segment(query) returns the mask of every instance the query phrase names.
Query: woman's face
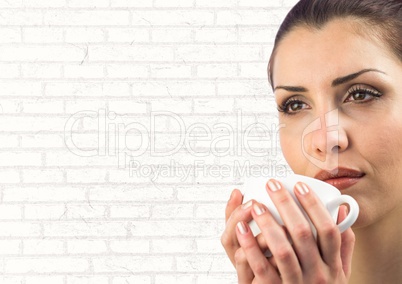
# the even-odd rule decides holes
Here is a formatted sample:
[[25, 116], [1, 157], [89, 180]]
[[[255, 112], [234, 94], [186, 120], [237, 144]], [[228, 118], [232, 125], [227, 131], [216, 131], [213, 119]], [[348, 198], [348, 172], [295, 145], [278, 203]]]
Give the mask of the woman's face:
[[360, 205], [360, 214], [356, 227], [369, 225], [397, 207], [402, 207], [402, 64], [387, 48], [381, 41], [373, 39], [370, 35], [362, 36], [355, 32], [350, 22], [343, 20], [334, 20], [320, 30], [316, 30], [300, 27], [295, 29], [283, 38], [276, 50], [273, 67], [273, 81], [281, 126], [280, 137], [283, 153], [292, 170], [296, 173], [319, 178], [333, 184], [345, 194], [353, 196]]

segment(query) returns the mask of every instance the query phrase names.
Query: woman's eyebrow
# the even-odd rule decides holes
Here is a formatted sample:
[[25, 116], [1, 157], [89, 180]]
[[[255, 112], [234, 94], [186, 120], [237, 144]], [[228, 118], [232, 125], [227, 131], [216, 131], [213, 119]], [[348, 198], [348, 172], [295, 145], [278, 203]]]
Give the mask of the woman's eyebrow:
[[[377, 69], [363, 69], [363, 70], [341, 77], [337, 78], [333, 80], [331, 86], [334, 87], [347, 82], [354, 79], [363, 74], [369, 72], [377, 72], [381, 73], [386, 74], [386, 73]], [[278, 86], [274, 88], [274, 92], [278, 89], [283, 89], [290, 92], [308, 92], [308, 89], [304, 87], [300, 86]]]
[[283, 89], [290, 92], [305, 92], [309, 91], [305, 88], [300, 86], [279, 86], [275, 87], [274, 91], [278, 89]]
[[331, 86], [334, 87], [347, 82], [354, 79], [363, 74], [369, 72], [377, 72], [385, 74], [387, 73], [381, 71], [377, 69], [363, 69], [363, 70], [341, 77], [337, 78], [332, 82]]

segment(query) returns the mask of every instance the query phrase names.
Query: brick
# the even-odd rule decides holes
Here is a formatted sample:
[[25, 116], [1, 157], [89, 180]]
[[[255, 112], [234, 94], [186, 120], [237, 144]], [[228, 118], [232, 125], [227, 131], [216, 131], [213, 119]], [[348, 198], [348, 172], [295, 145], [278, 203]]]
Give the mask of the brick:
[[22, 112], [25, 113], [33, 114], [38, 113], [47, 114], [58, 113], [62, 113], [64, 108], [63, 103], [62, 101], [53, 100], [45, 99], [38, 99], [36, 100], [24, 100], [23, 103]]
[[203, 62], [209, 61], [224, 62], [228, 62], [239, 61], [239, 58], [252, 61], [255, 60], [261, 60], [260, 47], [254, 46], [250, 46], [226, 45], [222, 46], [200, 45], [194, 46], [185, 46], [177, 47], [176, 56], [176, 60], [181, 61], [190, 62], [194, 61]]
[[257, 7], [266, 8], [281, 7], [281, 2], [279, 1], [273, 1], [257, 0], [251, 1], [243, 0], [239, 0], [239, 7]]
[[0, 46], [0, 61], [26, 62], [29, 61], [33, 62], [50, 61], [62, 62], [69, 61], [74, 61], [81, 62], [85, 55], [85, 50], [82, 48], [74, 46], [67, 46], [63, 45], [57, 46], [52, 45], [44, 46], [31, 45], [17, 46], [12, 46], [6, 45], [4, 46]]
[[2, 81], [4, 82], [0, 82], [0, 87], [2, 91], [2, 96], [41, 96], [42, 94], [42, 87], [41, 83], [35, 82], [31, 82], [21, 81], [17, 82], [13, 81]]
[[247, 43], [251, 42], [252, 43], [273, 43], [276, 35], [277, 30], [276, 28], [268, 27], [262, 27], [264, 28], [258, 27], [257, 28], [251, 27], [247, 27], [243, 28], [239, 28], [239, 38], [240, 42]]
[[215, 218], [220, 215], [225, 211], [226, 203], [214, 203], [210, 204], [198, 204], [196, 207], [196, 218], [203, 219], [208, 219]]
[[31, 257], [10, 258], [5, 259], [5, 268], [8, 273], [26, 273], [30, 272], [37, 273], [70, 273], [74, 272], [77, 273], [84, 272], [89, 268], [88, 260], [80, 258], [65, 257], [41, 258], [39, 262], [37, 258]]
[[126, 272], [128, 271], [133, 273], [138, 272], [144, 273], [145, 272], [149, 272], [158, 271], [158, 273], [163, 272], [170, 272], [172, 269], [173, 261], [173, 257], [167, 256], [138, 256], [134, 255], [132, 256], [117, 256], [93, 258], [93, 262], [94, 268], [95, 273], [114, 272], [112, 273], [121, 272]]
[[79, 64], [81, 65], [68, 65], [64, 67], [64, 74], [65, 78], [103, 78], [104, 76], [104, 69], [103, 65], [88, 65], [82, 64], [84, 65]]
[[[17, 148], [19, 144], [19, 137], [16, 135], [4, 134], [0, 134], [0, 148]], [[14, 174], [9, 173], [12, 175]]]
[[209, 43], [207, 42], [214, 43], [231, 43], [236, 42], [238, 38], [237, 34], [237, 30], [233, 28], [206, 28], [202, 27], [200, 28], [195, 30], [195, 41], [198, 42]]
[[108, 83], [92, 82], [79, 83], [77, 82], [59, 82], [57, 83], [47, 83], [45, 89], [45, 96], [72, 96], [76, 97], [85, 96], [95, 97], [104, 96], [129, 96], [129, 86], [127, 83], [113, 82]]
[[43, 201], [47, 202], [54, 201], [60, 201], [64, 202], [71, 201], [81, 201], [86, 200], [85, 198], [86, 188], [75, 188], [70, 186], [66, 187], [56, 187], [53, 185], [41, 185], [36, 187], [31, 186], [29, 187], [21, 187], [19, 186], [15, 188], [9, 186], [3, 189], [3, 202], [28, 202]]
[[82, 169], [78, 170], [68, 169], [67, 171], [66, 169], [67, 181], [69, 183], [101, 183], [106, 181], [107, 171], [108, 170], [96, 169]]
[[152, 42], [157, 43], [183, 43], [192, 42], [192, 30], [187, 28], [188, 29], [172, 27], [167, 29], [168, 28], [157, 28], [155, 27], [151, 29]]
[[0, 276], [0, 280], [2, 284], [18, 284], [25, 283], [22, 281], [25, 281], [25, 278], [21, 276]]
[[147, 78], [149, 75], [149, 69], [147, 65], [128, 64], [124, 64], [120, 63], [122, 64], [106, 64], [107, 73], [107, 77], [114, 78]]
[[132, 240], [128, 239], [123, 239], [121, 240], [111, 240], [110, 243], [110, 248], [113, 253], [117, 253], [117, 254], [121, 253], [126, 254], [128, 253], [133, 254], [140, 254], [144, 253], [145, 254], [150, 252], [150, 241], [148, 240], [144, 240], [136, 239]]
[[91, 99], [81, 98], [77, 98], [65, 101], [65, 105], [66, 113], [70, 114], [74, 114], [78, 112], [85, 111], [93, 111], [97, 112], [97, 116], [99, 116], [99, 111], [104, 110], [106, 111], [108, 103], [108, 101], [104, 100], [100, 100], [95, 97]]
[[2, 17], [0, 17], [0, 25], [3, 26], [9, 25], [11, 26], [13, 25], [17, 26], [32, 25], [41, 25], [42, 23], [42, 12], [39, 10], [35, 10], [13, 9], [11, 10], [3, 10], [1, 11]]
[[156, 221], [132, 221], [132, 226], [130, 230], [133, 236], [150, 236], [154, 237], [163, 235], [165, 237], [191, 236], [204, 237], [208, 237], [216, 235], [218, 230], [218, 222], [212, 221], [206, 221], [204, 220], [200, 222], [191, 219], [189, 220], [171, 220], [167, 223], [166, 220]]
[[3, 220], [21, 220], [22, 218], [22, 206], [20, 205], [9, 205], [3, 204], [1, 205], [0, 206], [0, 219]]
[[152, 7], [153, 3], [153, 0], [138, 0], [134, 1], [128, 0], [110, 0], [111, 2], [111, 6], [114, 7], [125, 7], [123, 8], [132, 7]]
[[21, 30], [20, 28], [8, 27], [1, 27], [0, 30], [0, 43], [17, 43], [21, 42]]
[[108, 25], [129, 25], [129, 11], [119, 11], [85, 10], [70, 11], [68, 10], [49, 10], [44, 12], [44, 24], [53, 26], [62, 25], [69, 23], [69, 25], [83, 25], [87, 26]]
[[183, 201], [210, 201], [210, 196], [214, 196], [214, 201], [224, 201], [226, 202], [229, 198], [231, 192], [234, 188], [226, 186], [222, 186], [218, 191], [216, 186], [210, 186], [204, 185], [206, 186], [188, 187], [177, 187], [177, 196], [178, 200]]
[[155, 284], [173, 283], [178, 284], [187, 284], [194, 283], [194, 280], [195, 276], [193, 275], [177, 275], [159, 274], [155, 276]]
[[149, 206], [145, 205], [134, 205], [136, 204], [131, 205], [118, 204], [114, 205], [110, 205], [110, 217], [113, 218], [143, 218], [149, 218], [150, 216], [150, 211]]
[[196, 0], [196, 6], [199, 7], [221, 7], [230, 8], [234, 8], [238, 6], [238, 0], [223, 0], [219, 1], [203, 0]]
[[36, 223], [22, 222], [0, 222], [0, 236], [3, 237], [14, 237], [12, 238], [21, 237], [35, 237], [40, 236], [40, 225]]
[[192, 105], [193, 105], [192, 101], [188, 100], [168, 99], [167, 100], [163, 100], [151, 101], [150, 103], [151, 111], [156, 112], [166, 112], [185, 113], [191, 113], [192, 111]]
[[283, 3], [283, 7], [292, 7], [299, 1], [297, 0], [284, 0]]
[[117, 27], [113, 28], [110, 28], [106, 29], [107, 35], [107, 41], [109, 42], [122, 43], [129, 43], [132, 45], [136, 43], [140, 43], [149, 42], [150, 36], [149, 37], [149, 32], [147, 29], [139, 28], [122, 28]]
[[69, 7], [80, 8], [104, 8], [109, 7], [109, 0], [68, 0], [68, 5]]
[[173, 200], [173, 189], [168, 186], [164, 186], [162, 189], [152, 184], [146, 185], [138, 186], [134, 188], [129, 184], [125, 185], [114, 185], [112, 190], [109, 186], [100, 186], [94, 187], [90, 190], [89, 195], [89, 199], [95, 201], [131, 201], [140, 202], [144, 201], [149, 202], [157, 200], [160, 201], [165, 201], [165, 202]]
[[[0, 78], [15, 78], [19, 77], [20, 73], [18, 64], [0, 63]], [[1, 28], [0, 30], [0, 38], [1, 36]]]
[[21, 113], [22, 108], [22, 104], [20, 100], [8, 100], [6, 99], [1, 101], [1, 113], [4, 114], [16, 114]]
[[[98, 155], [91, 157], [79, 156], [80, 152], [76, 152], [75, 154], [64, 149], [63, 152], [48, 153], [46, 156], [47, 165], [52, 166], [80, 166], [84, 167], [95, 166], [110, 166], [114, 167], [117, 166], [117, 157], [102, 156]], [[81, 169], [66, 169], [67, 177], [69, 181], [85, 179], [85, 174], [78, 172], [83, 170]], [[98, 178], [105, 177], [107, 170], [91, 169], [87, 168], [89, 174], [94, 174]], [[76, 145], [81, 149], [85, 146], [81, 144]], [[93, 136], [88, 136], [88, 138], [96, 138]], [[73, 137], [75, 144], [77, 141]], [[78, 174], [78, 176], [74, 177], [74, 174]], [[100, 174], [96, 174], [97, 171]]]
[[[270, 89], [266, 79], [264, 80], [250, 80], [234, 82], [219, 82], [217, 85], [217, 91], [219, 96], [224, 96], [251, 97], [255, 98], [255, 96], [261, 96], [261, 99], [265, 99], [268, 106], [269, 95], [269, 89]], [[240, 104], [238, 108], [243, 108]], [[273, 97], [271, 97], [272, 102]]]
[[159, 64], [159, 65], [152, 64], [151, 67], [151, 78], [187, 78], [191, 77], [191, 66], [183, 65], [170, 65], [162, 64], [164, 65]]
[[65, 29], [65, 41], [68, 43], [99, 43], [104, 41], [105, 37], [105, 30], [97, 27], [70, 27], [67, 29]]
[[92, 275], [90, 276], [67, 276], [67, 284], [110, 284], [109, 280], [107, 276], [98, 276]]
[[39, 1], [31, 0], [23, 0], [24, 7], [29, 8], [56, 8], [65, 7], [66, 3], [66, 0], [43, 0]]
[[102, 240], [68, 240], [67, 243], [67, 252], [70, 254], [99, 254], [106, 253], [107, 251], [106, 241]]
[[219, 64], [206, 64], [198, 65], [197, 68], [197, 76], [203, 78], [220, 78], [237, 77], [237, 64], [223, 63]]
[[194, 1], [195, 0], [182, 0], [170, 1], [159, 0], [155, 0], [154, 5], [154, 7], [161, 8], [167, 8], [165, 7], [174, 8], [189, 7], [193, 7]]
[[127, 233], [126, 228], [127, 224], [123, 222], [115, 222], [95, 221], [91, 221], [81, 220], [83, 221], [65, 222], [56, 222], [44, 224], [44, 236], [47, 237], [112, 237], [125, 236]]
[[59, 255], [64, 253], [64, 241], [62, 240], [54, 240], [41, 239], [37, 240], [23, 240], [23, 254], [26, 255], [31, 255], [52, 254], [59, 254]]
[[169, 46], [141, 46], [135, 45], [131, 46], [123, 45], [118, 45], [108, 46], [104, 45], [102, 46], [89, 46], [90, 61], [97, 61], [101, 62], [110, 61], [121, 61], [125, 62], [130, 61], [146, 62], [153, 61], [169, 61], [173, 60], [173, 48]]
[[46, 204], [40, 203], [42, 204], [26, 204], [24, 207], [24, 213], [25, 219], [30, 220], [61, 220], [66, 218], [66, 210], [64, 205], [62, 204]]
[[44, 284], [64, 284], [64, 277], [62, 276], [54, 276], [42, 275], [40, 276], [29, 276], [25, 277], [25, 284], [35, 284], [39, 283]]
[[38, 133], [40, 134], [36, 134], [28, 135], [30, 134], [25, 134], [21, 136], [21, 147], [24, 148], [60, 148], [65, 147], [64, 140], [64, 138], [62, 134], [44, 134]]
[[197, 113], [209, 113], [209, 114], [213, 113], [232, 112], [234, 109], [234, 101], [231, 99], [208, 100], [203, 99], [195, 99], [194, 102], [194, 112]]
[[[225, 251], [221, 243], [220, 238], [214, 238], [212, 239], [197, 239], [195, 240], [197, 249], [197, 252], [201, 254], [211, 254], [220, 253], [224, 254], [226, 252]], [[223, 215], [224, 211], [223, 211], [219, 214], [214, 216], [222, 216], [223, 219]]]
[[61, 28], [46, 27], [44, 28], [40, 27], [39, 29], [38, 27], [32, 28], [28, 27], [23, 29], [23, 41], [29, 43], [59, 43], [63, 42], [63, 29]]
[[196, 283], [199, 284], [205, 283], [212, 284], [222, 284], [220, 283], [234, 284], [238, 283], [238, 281], [236, 273], [229, 273], [231, 274], [215, 275], [211, 274], [205, 275], [199, 275], [198, 274]]
[[[133, 276], [121, 276], [113, 277], [112, 284], [124, 284], [128, 283], [149, 284], [153, 283], [152, 280], [151, 276], [145, 275], [135, 275]], [[167, 282], [165, 283], [170, 283], [168, 282]]]
[[148, 82], [133, 83], [132, 86], [134, 96], [147, 97], [158, 97], [160, 96], [168, 98], [188, 97], [188, 96], [192, 97], [205, 96], [210, 97], [216, 95], [215, 88], [215, 84], [212, 82], [197, 82], [193, 81], [183, 82], [174, 82], [168, 81], [164, 82], [152, 81], [146, 81]]
[[198, 272], [196, 273], [207, 272], [209, 273], [214, 272], [233, 272], [233, 266], [229, 259], [226, 255], [192, 255], [190, 256], [185, 256], [181, 257], [181, 256], [176, 257], [177, 272]]
[[36, 63], [24, 63], [22, 64], [21, 65], [21, 69], [22, 77], [27, 78], [61, 78], [61, 74], [62, 66], [61, 64], [50, 64], [42, 63], [44, 64]]
[[[243, 77], [259, 79], [266, 79], [267, 77], [267, 63], [244, 63], [240, 64], [240, 76]], [[269, 87], [268, 83], [266, 87], [269, 92], [270, 89], [270, 85]]]
[[88, 204], [81, 205], [77, 205], [69, 204], [65, 207], [67, 207], [66, 216], [67, 219], [107, 219], [106, 206], [97, 205], [93, 205], [86, 203]]
[[15, 255], [20, 254], [21, 248], [20, 250], [21, 241], [17, 240], [0, 240], [0, 255], [9, 255], [13, 254]]
[[154, 25], [168, 25], [193, 26], [212, 25], [214, 22], [214, 13], [211, 11], [207, 11], [171, 10], [166, 11], [162, 10], [158, 11], [132, 11], [132, 25], [143, 25], [147, 26]]
[[23, 6], [23, 0], [7, 1], [9, 0], [0, 0], [0, 8], [19, 8]]
[[5, 153], [0, 153], [0, 166], [5, 166], [9, 167], [18, 166], [40, 166], [41, 164], [41, 157], [40, 153], [17, 153], [7, 152]]
[[164, 254], [168, 254], [175, 253], [173, 254], [186, 253], [193, 252], [195, 249], [195, 244], [193, 239], [176, 238], [170, 239], [172, 238], [166, 238], [164, 239], [156, 239], [152, 241], [152, 251], [153, 253]]
[[192, 204], [166, 204], [162, 205], [154, 205], [152, 208], [152, 218], [155, 219], [182, 219], [191, 218], [193, 217], [194, 207]]
[[137, 102], [132, 99], [128, 100], [114, 100], [109, 103], [109, 111], [113, 111], [117, 113], [119, 115], [123, 115], [128, 113], [135, 114], [139, 114], [143, 113], [143, 114], [147, 112], [147, 106], [145, 102]]
[[273, 109], [272, 102], [272, 98], [268, 99], [267, 97], [259, 97], [257, 98], [252, 98], [254, 99], [248, 98], [236, 98], [236, 104], [241, 108], [244, 113], [250, 112], [255, 113], [266, 113], [271, 109]]
[[247, 10], [225, 11], [217, 11], [217, 24], [220, 25], [266, 25], [279, 25], [283, 19], [286, 14], [284, 10], [275, 10], [265, 10], [264, 11], [258, 10], [259, 11], [251, 10]]

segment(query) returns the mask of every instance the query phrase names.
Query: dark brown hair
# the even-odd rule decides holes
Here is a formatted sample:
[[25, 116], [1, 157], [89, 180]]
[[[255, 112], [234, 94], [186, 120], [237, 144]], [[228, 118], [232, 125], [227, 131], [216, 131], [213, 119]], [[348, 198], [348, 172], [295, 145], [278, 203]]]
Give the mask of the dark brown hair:
[[268, 66], [268, 79], [273, 88], [272, 71], [272, 67], [276, 49], [281, 40], [291, 31], [295, 28], [303, 26], [315, 29], [319, 29], [332, 20], [341, 18], [350, 18], [361, 24], [358, 32], [375, 37], [383, 41], [396, 56], [402, 62], [402, 0], [301, 0], [295, 5], [287, 15], [282, 23], [276, 36], [274, 46]]

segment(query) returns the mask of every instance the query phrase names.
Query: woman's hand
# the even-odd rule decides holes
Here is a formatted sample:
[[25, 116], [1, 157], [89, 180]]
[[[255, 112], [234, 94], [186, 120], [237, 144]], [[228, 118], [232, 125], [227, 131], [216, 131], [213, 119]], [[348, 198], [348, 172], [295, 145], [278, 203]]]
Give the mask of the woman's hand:
[[235, 253], [240, 247], [237, 239], [236, 232], [236, 224], [241, 221], [248, 222], [252, 220], [251, 211], [250, 205], [252, 204], [242, 205], [243, 197], [241, 193], [238, 189], [234, 189], [232, 192], [229, 200], [226, 207], [225, 214], [226, 227], [221, 237], [221, 242], [229, 258], [234, 266], [236, 267], [234, 257]]
[[[261, 234], [266, 241], [265, 245], [260, 243], [254, 238], [246, 220], [239, 221], [236, 226], [236, 234], [240, 247], [236, 250], [234, 263], [236, 268], [240, 284], [253, 283], [347, 283], [351, 272], [351, 262], [354, 245], [354, 234], [350, 228], [341, 234], [323, 204], [305, 184], [299, 183], [296, 187], [295, 194], [317, 229], [317, 239], [316, 241], [307, 220], [287, 190], [283, 189], [281, 183], [271, 179], [267, 184], [267, 191], [278, 210], [294, 244], [289, 243], [287, 234], [281, 225], [279, 225], [264, 205], [254, 202], [250, 209], [252, 217], [256, 222], [261, 230]], [[341, 206], [338, 222], [342, 221], [346, 216], [346, 206]], [[264, 247], [269, 247], [273, 257], [269, 260], [263, 255]], [[233, 245], [232, 250], [237, 246]]]

